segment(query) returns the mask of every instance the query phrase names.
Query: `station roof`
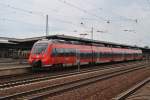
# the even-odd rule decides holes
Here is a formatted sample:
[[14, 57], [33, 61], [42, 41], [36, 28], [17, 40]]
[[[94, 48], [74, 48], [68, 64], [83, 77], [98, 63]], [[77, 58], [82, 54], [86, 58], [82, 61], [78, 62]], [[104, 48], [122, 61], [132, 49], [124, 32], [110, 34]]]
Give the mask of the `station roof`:
[[14, 38], [0, 37], [0, 41], [2, 39], [8, 40], [8, 42], [6, 42], [11, 44], [12, 43], [20, 43], [18, 44], [23, 43], [31, 43], [29, 42], [33, 43], [39, 40], [47, 38], [48, 39], [58, 39], [68, 41], [74, 41], [88, 43], [102, 44], [106, 46], [118, 47], [133, 48], [138, 48], [146, 50], [150, 50], [145, 48], [133, 46], [124, 44], [109, 42], [96, 40], [81, 38], [72, 36], [60, 35], [49, 35], [51, 36], [46, 36], [36, 37], [30, 38], [20, 39]]
[[0, 39], [4, 39], [10, 41], [8, 42], [19, 43], [28, 42], [32, 42], [37, 41], [44, 38], [44, 36], [40, 37], [38, 37], [28, 38], [23, 39], [11, 38], [4, 37], [0, 37]]
[[2, 38], [0, 37], [0, 44], [15, 44], [17, 43], [9, 42], [8, 39], [4, 38]]

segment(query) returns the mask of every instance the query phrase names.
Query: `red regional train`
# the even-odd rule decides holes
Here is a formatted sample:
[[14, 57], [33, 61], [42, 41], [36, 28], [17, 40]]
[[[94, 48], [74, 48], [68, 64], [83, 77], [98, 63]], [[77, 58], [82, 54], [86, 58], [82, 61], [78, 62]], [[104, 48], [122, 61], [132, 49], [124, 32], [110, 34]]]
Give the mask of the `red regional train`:
[[78, 43], [71, 43], [55, 40], [40, 40], [34, 44], [30, 54], [29, 61], [33, 68], [50, 68], [56, 66], [70, 66], [79, 64], [81, 65], [85, 64], [98, 63], [117, 62], [122, 61], [134, 60], [138, 60], [142, 59], [142, 51], [139, 49], [132, 49], [117, 47], [106, 47], [98, 45], [90, 45]]

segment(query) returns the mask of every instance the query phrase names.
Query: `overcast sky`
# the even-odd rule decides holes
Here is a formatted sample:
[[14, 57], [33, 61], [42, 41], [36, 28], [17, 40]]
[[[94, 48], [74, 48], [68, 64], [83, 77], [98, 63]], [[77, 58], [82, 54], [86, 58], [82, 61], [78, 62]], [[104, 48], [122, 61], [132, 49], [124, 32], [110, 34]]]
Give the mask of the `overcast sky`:
[[92, 26], [94, 29], [94, 39], [99, 40], [108, 41], [125, 44], [142, 46], [149, 45], [150, 47], [150, 0], [0, 0], [0, 37], [6, 37], [25, 38], [41, 36], [45, 35], [45, 24], [46, 14], [50, 15], [49, 16], [49, 35], [56, 34], [62, 34], [74, 36], [79, 36], [84, 33], [88, 34], [88, 35], [80, 37], [91, 38], [91, 32]]

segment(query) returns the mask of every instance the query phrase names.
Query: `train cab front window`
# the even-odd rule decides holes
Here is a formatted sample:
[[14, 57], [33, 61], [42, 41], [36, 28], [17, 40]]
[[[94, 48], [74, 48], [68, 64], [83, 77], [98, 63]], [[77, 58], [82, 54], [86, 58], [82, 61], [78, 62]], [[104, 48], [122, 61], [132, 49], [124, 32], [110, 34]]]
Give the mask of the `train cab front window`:
[[48, 46], [48, 43], [37, 43], [39, 44], [35, 44], [31, 53], [34, 54], [41, 54], [45, 53], [46, 50]]

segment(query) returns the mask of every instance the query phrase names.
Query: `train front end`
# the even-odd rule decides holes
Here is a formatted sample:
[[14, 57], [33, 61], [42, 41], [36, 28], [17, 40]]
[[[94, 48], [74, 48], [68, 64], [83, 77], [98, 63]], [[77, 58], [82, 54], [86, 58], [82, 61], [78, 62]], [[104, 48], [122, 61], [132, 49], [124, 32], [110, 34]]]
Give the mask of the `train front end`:
[[29, 63], [32, 67], [34, 69], [42, 69], [40, 68], [47, 66], [45, 65], [50, 65], [50, 61], [49, 63], [50, 59], [48, 55], [49, 55], [49, 48], [48, 50], [49, 45], [48, 41], [39, 41], [35, 43], [32, 48], [29, 58]]

